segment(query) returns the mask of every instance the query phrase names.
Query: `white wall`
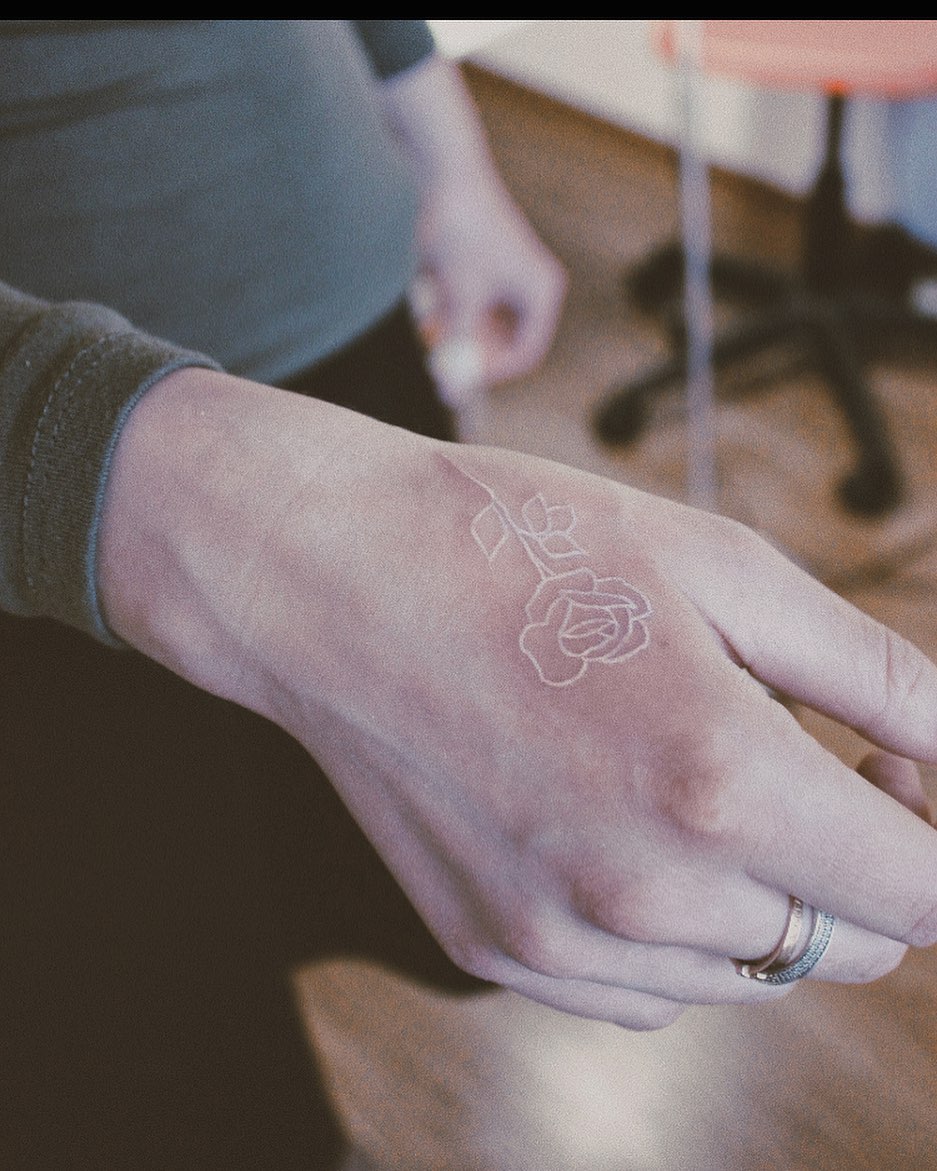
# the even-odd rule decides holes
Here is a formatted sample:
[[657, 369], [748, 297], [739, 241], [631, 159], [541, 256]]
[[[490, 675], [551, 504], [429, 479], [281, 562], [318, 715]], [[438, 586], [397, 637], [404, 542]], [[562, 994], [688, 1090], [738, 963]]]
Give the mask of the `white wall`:
[[[524, 84], [561, 99], [626, 128], [675, 145], [679, 128], [673, 71], [656, 57], [650, 46], [646, 20], [431, 22], [443, 48], [458, 54], [470, 53], [473, 60]], [[703, 119], [708, 157], [717, 164], [763, 179], [791, 192], [804, 192], [813, 180], [823, 148], [823, 100], [817, 94], [769, 91], [722, 79], [706, 79]], [[906, 103], [893, 108], [884, 102], [861, 99], [849, 103], [844, 154], [853, 212], [864, 220], [907, 219], [916, 201], [906, 179], [908, 168], [897, 130], [908, 121]], [[928, 169], [919, 144], [913, 154], [915, 173]], [[933, 202], [928, 182], [925, 194], [928, 205]]]

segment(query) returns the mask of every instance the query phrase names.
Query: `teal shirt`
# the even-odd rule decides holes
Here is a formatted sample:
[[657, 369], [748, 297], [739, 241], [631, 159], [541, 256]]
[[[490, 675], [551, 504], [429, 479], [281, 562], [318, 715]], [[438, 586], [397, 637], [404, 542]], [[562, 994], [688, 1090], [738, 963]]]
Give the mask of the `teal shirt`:
[[433, 47], [424, 24], [410, 21], [183, 21], [0, 23], [0, 280], [51, 301], [79, 299], [107, 305], [152, 334], [209, 354], [230, 370], [265, 382], [293, 375], [358, 334], [399, 300], [410, 278], [416, 197], [409, 169], [383, 123], [376, 96], [382, 78], [420, 61]]
[[428, 32], [420, 22], [74, 22], [0, 22], [0, 282], [0, 381], [0, 608], [18, 614], [51, 616], [112, 642], [99, 610], [95, 581], [97, 533], [108, 470], [121, 428], [137, 400], [159, 377], [184, 364], [216, 364], [261, 381], [277, 381], [310, 365], [370, 326], [403, 295], [411, 275], [415, 196], [407, 167], [382, 123], [376, 97], [380, 79], [416, 63], [432, 49]]

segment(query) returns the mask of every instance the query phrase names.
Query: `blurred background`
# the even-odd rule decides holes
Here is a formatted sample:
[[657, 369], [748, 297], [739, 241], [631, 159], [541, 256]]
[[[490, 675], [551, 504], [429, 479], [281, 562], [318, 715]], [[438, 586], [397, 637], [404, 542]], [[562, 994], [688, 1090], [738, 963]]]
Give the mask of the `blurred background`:
[[[467, 1171], [602, 1171], [616, 1169], [937, 1169], [937, 956], [921, 952], [877, 985], [847, 989], [810, 981], [770, 1009], [693, 1010], [663, 1033], [643, 1035], [565, 1017], [503, 993], [463, 1003], [408, 985], [393, 975], [356, 964], [333, 964], [296, 973], [296, 989], [350, 1131], [378, 1167]], [[431, 22], [444, 49], [461, 58], [508, 186], [570, 272], [570, 294], [554, 349], [536, 375], [490, 391], [471, 413], [472, 439], [540, 454], [681, 500], [687, 491], [687, 410], [681, 380], [649, 405], [645, 427], [628, 443], [606, 443], [594, 420], [612, 393], [673, 353], [673, 336], [660, 312], [647, 312], [629, 282], [648, 255], [680, 234], [677, 151], [683, 129], [675, 67], [661, 57], [645, 21]], [[937, 264], [937, 84], [934, 96], [847, 95], [841, 132], [845, 198], [856, 250], [847, 289], [894, 300], [896, 328], [859, 340], [857, 360], [873, 394], [900, 476], [900, 495], [870, 515], [844, 506], [840, 485], [856, 463], [855, 441], [830, 393], [826, 372], [795, 338], [782, 338], [718, 377], [714, 432], [716, 508], [753, 526], [827, 584], [937, 657], [937, 354], [926, 317]], [[700, 140], [708, 164], [713, 247], [799, 277], [806, 204], [824, 154], [829, 96], [820, 88], [770, 86], [708, 74], [700, 80]], [[858, 737], [805, 710], [799, 712], [805, 727], [852, 766], [863, 752]], [[920, 329], [899, 322], [902, 305], [919, 306]]]

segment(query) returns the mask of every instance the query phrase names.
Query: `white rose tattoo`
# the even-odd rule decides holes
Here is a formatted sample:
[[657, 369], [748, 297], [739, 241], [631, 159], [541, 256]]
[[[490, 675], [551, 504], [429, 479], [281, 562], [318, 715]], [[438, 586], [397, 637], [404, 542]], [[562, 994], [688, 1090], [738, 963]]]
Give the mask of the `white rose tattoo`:
[[492, 489], [469, 476], [491, 499], [470, 524], [472, 536], [491, 565], [510, 538], [518, 540], [541, 579], [525, 608], [528, 621], [519, 635], [519, 647], [531, 661], [543, 683], [556, 687], [568, 686], [582, 677], [592, 663], [616, 664], [634, 655], [649, 644], [648, 619], [652, 612], [648, 598], [621, 577], [600, 577], [585, 564], [588, 556], [572, 534], [577, 522], [573, 505], [548, 505], [541, 493], [529, 499], [521, 509], [522, 523], [518, 523]]

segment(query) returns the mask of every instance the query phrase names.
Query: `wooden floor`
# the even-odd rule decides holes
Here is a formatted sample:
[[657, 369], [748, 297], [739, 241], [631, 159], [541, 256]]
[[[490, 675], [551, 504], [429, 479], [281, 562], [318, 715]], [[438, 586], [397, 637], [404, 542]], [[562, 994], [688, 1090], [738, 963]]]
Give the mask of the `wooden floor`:
[[[352, 1135], [382, 1168], [464, 1171], [596, 1171], [637, 1168], [673, 1171], [937, 1168], [937, 954], [913, 954], [896, 974], [871, 987], [845, 988], [809, 982], [769, 1010], [693, 1010], [667, 1031], [643, 1036], [561, 1016], [505, 993], [462, 1004], [413, 988], [382, 972], [341, 963], [297, 974], [299, 996]], [[673, 232], [676, 220], [672, 163], [664, 152], [482, 76], [473, 80], [508, 182], [572, 274], [570, 299], [553, 354], [538, 375], [493, 394], [480, 423], [485, 441], [542, 454], [678, 498], [683, 492], [685, 440], [679, 398], [661, 406], [652, 432], [633, 449], [617, 452], [598, 445], [590, 432], [589, 412], [613, 382], [638, 370], [662, 350], [661, 332], [622, 304], [620, 272]], [[762, 530], [809, 569], [937, 656], [937, 366], [918, 359], [874, 371], [910, 483], [906, 504], [875, 524], [852, 519], [837, 507], [834, 484], [850, 464], [850, 449], [815, 377], [791, 375], [766, 394], [725, 404], [719, 414], [720, 509]], [[785, 200], [718, 177], [714, 181], [715, 241], [738, 252], [793, 264], [797, 238], [795, 209]], [[804, 724], [852, 765], [861, 753], [858, 739], [805, 712]]]

